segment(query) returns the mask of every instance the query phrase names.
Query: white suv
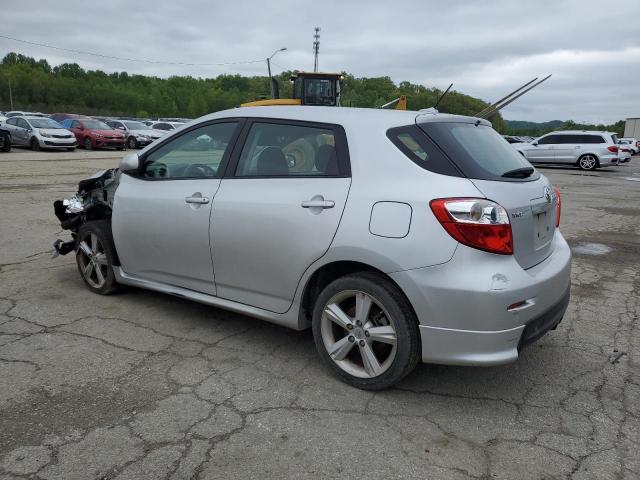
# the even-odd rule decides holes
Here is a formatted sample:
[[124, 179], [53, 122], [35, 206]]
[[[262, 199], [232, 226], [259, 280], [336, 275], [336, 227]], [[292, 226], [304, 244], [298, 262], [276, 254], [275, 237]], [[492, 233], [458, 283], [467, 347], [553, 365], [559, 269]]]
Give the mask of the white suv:
[[563, 164], [576, 165], [585, 170], [593, 170], [600, 167], [604, 167], [619, 164], [619, 148], [617, 136], [611, 132], [593, 131], [557, 131], [545, 135], [530, 144], [513, 144], [513, 146], [533, 164]]

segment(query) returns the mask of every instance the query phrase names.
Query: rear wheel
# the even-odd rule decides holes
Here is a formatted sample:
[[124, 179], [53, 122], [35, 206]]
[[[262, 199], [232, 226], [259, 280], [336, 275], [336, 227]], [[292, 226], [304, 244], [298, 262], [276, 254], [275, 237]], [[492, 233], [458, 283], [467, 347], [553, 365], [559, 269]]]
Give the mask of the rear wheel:
[[392, 282], [382, 275], [369, 272], [362, 272], [341, 277], [329, 284], [318, 297], [313, 314], [313, 330], [316, 347], [323, 361], [334, 374], [347, 383], [358, 388], [373, 390], [384, 389], [398, 382], [414, 369], [420, 358], [418, 322], [412, 309], [405, 297]]
[[77, 238], [76, 257], [78, 269], [87, 287], [93, 292], [98, 294], [107, 295], [115, 291], [117, 285], [112, 267], [116, 261], [116, 255], [109, 221], [90, 221], [80, 227]]
[[38, 141], [35, 137], [30, 140], [30, 148], [34, 151], [38, 151], [41, 149], [39, 141]]
[[83, 142], [83, 145], [86, 150], [91, 150], [93, 147], [93, 145], [90, 138], [88, 137], [86, 137]]
[[588, 154], [580, 157], [578, 162], [578, 166], [583, 170], [588, 170], [588, 171], [596, 169], [599, 165], [598, 160], [594, 155]]

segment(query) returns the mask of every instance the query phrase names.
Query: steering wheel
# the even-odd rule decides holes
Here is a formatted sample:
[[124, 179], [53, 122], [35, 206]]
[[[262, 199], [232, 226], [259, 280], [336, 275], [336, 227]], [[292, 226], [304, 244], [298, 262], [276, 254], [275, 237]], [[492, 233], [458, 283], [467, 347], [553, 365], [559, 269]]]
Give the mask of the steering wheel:
[[166, 178], [170, 176], [168, 168], [166, 164], [158, 162], [153, 162], [146, 165], [144, 176], [151, 178]]
[[185, 170], [183, 174], [186, 177], [211, 177], [216, 175], [216, 171], [209, 166], [205, 164], [190, 164]]

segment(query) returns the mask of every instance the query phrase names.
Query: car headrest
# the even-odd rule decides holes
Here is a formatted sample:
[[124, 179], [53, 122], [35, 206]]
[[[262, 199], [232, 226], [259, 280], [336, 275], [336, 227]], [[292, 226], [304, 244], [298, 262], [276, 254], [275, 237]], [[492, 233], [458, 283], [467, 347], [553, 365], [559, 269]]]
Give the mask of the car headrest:
[[315, 159], [315, 166], [318, 171], [328, 175], [338, 175], [338, 165], [335, 147], [331, 145], [326, 144], [321, 146], [320, 146], [316, 152]]
[[257, 159], [257, 175], [262, 176], [267, 176], [288, 175], [289, 171], [286, 159], [280, 147], [268, 146], [259, 155]]

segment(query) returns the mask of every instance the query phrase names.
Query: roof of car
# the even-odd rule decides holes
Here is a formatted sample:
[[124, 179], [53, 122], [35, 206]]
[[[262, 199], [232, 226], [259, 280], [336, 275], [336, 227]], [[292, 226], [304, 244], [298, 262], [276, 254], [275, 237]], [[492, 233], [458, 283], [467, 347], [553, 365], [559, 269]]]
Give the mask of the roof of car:
[[302, 106], [259, 106], [255, 107], [245, 107], [226, 110], [214, 113], [200, 118], [199, 121], [219, 118], [236, 117], [274, 118], [327, 123], [337, 123], [343, 125], [358, 124], [364, 121], [368, 123], [372, 122], [390, 126], [406, 125], [414, 123], [419, 116], [419, 122], [479, 122], [490, 125], [488, 121], [471, 117], [439, 113], [432, 111], [419, 111], [342, 107]]
[[552, 134], [611, 134], [615, 132], [588, 130], [565, 130], [563, 131], [559, 131], [549, 132]]

